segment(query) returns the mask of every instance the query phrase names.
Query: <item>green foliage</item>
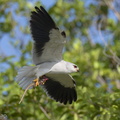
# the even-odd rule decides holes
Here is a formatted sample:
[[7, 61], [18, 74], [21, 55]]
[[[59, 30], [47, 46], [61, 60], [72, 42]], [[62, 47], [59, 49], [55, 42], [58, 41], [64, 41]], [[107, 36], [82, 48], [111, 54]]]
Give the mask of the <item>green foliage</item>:
[[[72, 74], [76, 81], [76, 89], [78, 96], [78, 100], [69, 106], [69, 104], [65, 105], [58, 103], [46, 96], [46, 95], [40, 87], [30, 90], [28, 90], [22, 103], [19, 105], [20, 98], [24, 92], [18, 85], [15, 81], [15, 78], [17, 74], [17, 71], [20, 67], [31, 64], [31, 57], [25, 57], [27, 56], [31, 56], [31, 52], [32, 46], [31, 41], [26, 45], [19, 40], [15, 40], [15, 43], [11, 42], [12, 46], [16, 48], [16, 50], [20, 49], [21, 53], [22, 53], [20, 59], [14, 63], [13, 60], [14, 56], [0, 56], [0, 65], [2, 65], [2, 69], [0, 75], [0, 85], [3, 87], [0, 87], [0, 114], [6, 114], [10, 120], [67, 120], [120, 120], [120, 80], [120, 65], [119, 55], [120, 57], [119, 27], [120, 25], [118, 20], [116, 21], [110, 18], [106, 18], [105, 22], [103, 21], [104, 26], [101, 26], [101, 29], [109, 31], [114, 34], [113, 39], [113, 43], [106, 46], [99, 44], [94, 44], [89, 35], [89, 29], [92, 25], [94, 18], [101, 15], [107, 16], [109, 12], [110, 8], [103, 1], [104, 5], [99, 1], [99, 4], [91, 4], [85, 8], [85, 2], [81, 0], [75, 0], [71, 1], [67, 0], [59, 0], [50, 8], [49, 12], [54, 19], [55, 19], [56, 23], [61, 29], [66, 31], [68, 37], [66, 38], [71, 40], [67, 43], [64, 55], [64, 60], [72, 62], [78, 65], [80, 69], [80, 73], [76, 73]], [[38, 6], [41, 4], [38, 2], [34, 5], [27, 1], [15, 0], [10, 1], [8, 0], [2, 0], [0, 3], [0, 16], [5, 18], [4, 22], [0, 22], [0, 33], [3, 33], [3, 36], [6, 33], [13, 34], [12, 37], [16, 39], [14, 31], [14, 27], [19, 25], [12, 16], [10, 11], [6, 12], [4, 11], [12, 4], [18, 4], [18, 9], [14, 11], [16, 15], [21, 15], [29, 19], [30, 12], [36, 4]], [[29, 35], [28, 24], [25, 29], [22, 25], [20, 30], [25, 35]], [[97, 25], [95, 27], [97, 28], [100, 22], [100, 19], [96, 21]], [[4, 64], [8, 65], [10, 67], [5, 68]], [[70, 18], [74, 15], [73, 19]]]

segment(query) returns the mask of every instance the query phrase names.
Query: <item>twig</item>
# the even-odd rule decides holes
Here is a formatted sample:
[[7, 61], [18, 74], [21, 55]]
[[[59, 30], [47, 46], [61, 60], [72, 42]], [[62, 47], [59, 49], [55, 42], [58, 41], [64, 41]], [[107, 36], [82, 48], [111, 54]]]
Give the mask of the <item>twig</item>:
[[41, 110], [49, 120], [50, 120], [50, 117], [49, 116], [43, 107], [40, 105], [40, 108]]
[[[102, 21], [101, 19], [99, 26], [98, 27], [98, 31], [101, 39], [104, 43], [105, 45], [104, 49], [103, 54], [110, 58], [113, 58], [115, 62], [119, 64], [120, 66], [120, 60], [118, 56], [117, 56], [115, 52], [111, 51], [113, 50], [108, 47], [108, 46], [107, 42], [105, 40], [102, 35], [101, 31], [101, 27]], [[109, 48], [109, 49], [109, 50], [112, 55], [108, 55], [105, 50], [107, 49], [105, 48]]]
[[105, 85], [106, 83], [104, 79], [100, 76], [98, 74], [98, 78], [97, 76], [99, 82], [100, 82], [101, 85]]
[[112, 10], [113, 10], [114, 13], [120, 22], [120, 15], [118, 11], [116, 10], [115, 9], [113, 5], [111, 4], [112, 3], [107, 0], [104, 0], [104, 1], [108, 7]]
[[20, 100], [19, 104], [22, 102], [25, 95], [28, 89], [32, 86], [34, 86], [34, 83], [32, 83], [29, 85], [28, 86], [25, 90]]
[[115, 80], [116, 85], [119, 90], [120, 88], [120, 82], [117, 78], [117, 80]]
[[108, 45], [104, 38], [103, 37], [102, 33], [101, 32], [101, 27], [103, 20], [102, 18], [100, 22], [98, 25], [98, 32], [101, 39], [107, 48]]

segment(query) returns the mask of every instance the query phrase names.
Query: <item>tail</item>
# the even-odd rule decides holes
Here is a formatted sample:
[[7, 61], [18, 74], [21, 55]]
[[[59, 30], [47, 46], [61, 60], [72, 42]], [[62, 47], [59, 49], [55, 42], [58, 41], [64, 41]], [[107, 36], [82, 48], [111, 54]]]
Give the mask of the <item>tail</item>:
[[[25, 66], [21, 68], [18, 72], [18, 74], [16, 78], [16, 83], [17, 81], [21, 88], [22, 86], [22, 89], [26, 89], [32, 82], [35, 78], [35, 72], [36, 66]], [[30, 89], [33, 87], [28, 88]]]

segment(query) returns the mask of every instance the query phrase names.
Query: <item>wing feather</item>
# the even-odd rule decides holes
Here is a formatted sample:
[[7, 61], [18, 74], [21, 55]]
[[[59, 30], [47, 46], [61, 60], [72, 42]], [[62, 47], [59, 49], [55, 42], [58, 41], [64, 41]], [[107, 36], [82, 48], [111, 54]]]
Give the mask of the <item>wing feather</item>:
[[36, 11], [30, 12], [32, 13], [31, 16], [30, 25], [31, 29], [31, 33], [33, 37], [34, 43], [32, 53], [33, 61], [35, 64], [39, 64], [43, 62], [52, 61], [58, 61], [62, 59], [62, 52], [65, 42], [66, 42], [65, 37], [65, 32], [60, 32], [53, 20], [50, 16], [42, 6], [39, 7], [41, 8], [35, 7]]
[[[67, 104], [69, 102], [70, 105], [72, 102], [77, 100], [77, 96], [75, 88], [75, 82], [73, 82], [74, 80], [70, 75], [62, 74], [58, 74], [60, 75], [55, 76], [57, 75], [46, 75], [46, 76], [48, 79], [44, 85], [43, 84], [43, 89], [45, 90], [48, 95], [49, 96], [58, 102], [65, 104]], [[66, 85], [67, 82], [67, 87]], [[61, 77], [62, 76], [64, 77]]]

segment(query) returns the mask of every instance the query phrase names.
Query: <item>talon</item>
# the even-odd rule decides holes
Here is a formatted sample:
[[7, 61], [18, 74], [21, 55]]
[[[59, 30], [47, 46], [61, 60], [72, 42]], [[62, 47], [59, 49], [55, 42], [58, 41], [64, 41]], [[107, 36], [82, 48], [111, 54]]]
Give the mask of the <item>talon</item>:
[[39, 84], [39, 79], [37, 78], [33, 80], [35, 82], [35, 86], [38, 86]]

